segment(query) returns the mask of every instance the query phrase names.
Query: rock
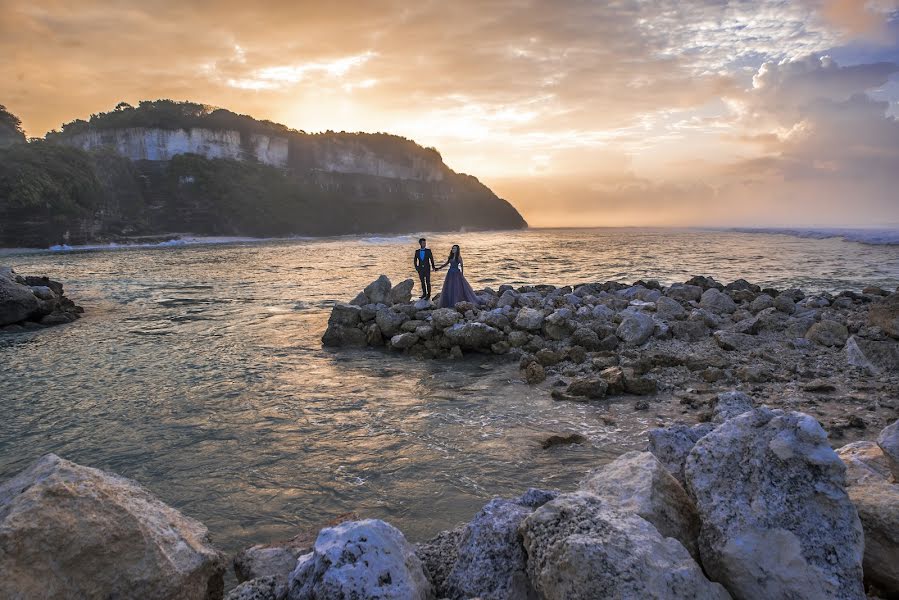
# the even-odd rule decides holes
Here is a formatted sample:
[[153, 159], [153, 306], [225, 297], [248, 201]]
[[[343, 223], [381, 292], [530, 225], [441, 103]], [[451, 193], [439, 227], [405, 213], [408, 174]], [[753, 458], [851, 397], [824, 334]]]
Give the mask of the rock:
[[878, 374], [884, 372], [899, 372], [899, 344], [892, 341], [877, 341], [863, 339], [852, 335], [845, 344], [845, 351], [848, 364], [868, 371], [871, 374]]
[[590, 377], [591, 378], [579, 378], [571, 382], [567, 388], [566, 393], [573, 396], [583, 396], [592, 399], [601, 399], [606, 395], [607, 385], [603, 379]]
[[527, 555], [527, 567], [530, 580], [544, 600], [582, 600], [606, 598], [724, 599], [729, 597], [720, 585], [708, 581], [685, 548], [675, 539], [662, 537], [653, 525], [641, 517], [616, 509], [605, 500], [587, 491], [562, 495], [541, 507], [525, 519], [519, 528]]
[[732, 418], [740, 415], [753, 409], [754, 407], [751, 398], [742, 392], [734, 390], [717, 394], [717, 401], [713, 411], [713, 421], [716, 423], [722, 423]]
[[600, 345], [600, 338], [595, 332], [590, 329], [583, 327], [578, 327], [573, 333], [571, 337], [572, 344], [582, 347], [586, 350], [591, 351], [598, 349]]
[[659, 317], [668, 321], [672, 320], [681, 319], [686, 317], [686, 311], [678, 301], [668, 297], [660, 297], [656, 302], [656, 313]]
[[[871, 305], [868, 314], [868, 324], [872, 326], [880, 327], [883, 332], [892, 337], [899, 339], [899, 293], [894, 293], [882, 300]], [[2, 296], [0, 296], [0, 302], [2, 302]]]
[[499, 330], [482, 323], [470, 322], [456, 324], [445, 330], [444, 334], [451, 345], [457, 345], [463, 350], [482, 350], [489, 349], [491, 345], [501, 340], [503, 335]]
[[612, 334], [602, 338], [598, 347], [597, 348], [598, 351], [613, 351], [618, 347], [619, 343], [619, 339], [616, 334]]
[[375, 321], [381, 331], [382, 335], [386, 338], [391, 338], [396, 334], [400, 333], [402, 325], [410, 318], [407, 315], [387, 309], [381, 309], [376, 314]]
[[204, 600], [223, 596], [224, 558], [210, 545], [207, 529], [200, 523], [167, 506], [133, 481], [95, 469], [81, 466], [48, 453], [16, 476], [0, 485], [0, 593], [1, 598], [176, 598]]
[[564, 359], [564, 355], [559, 352], [554, 351], [547, 348], [543, 348], [535, 353], [535, 358], [537, 362], [544, 366], [549, 366], [556, 365]]
[[649, 444], [648, 449], [660, 462], [681, 484], [685, 486], [684, 468], [688, 455], [698, 440], [713, 430], [715, 426], [710, 423], [702, 423], [694, 426], [690, 426], [679, 424], [664, 428], [651, 429], [648, 433]]
[[574, 432], [566, 432], [568, 433], [552, 434], [544, 438], [540, 443], [542, 449], [548, 449], [556, 446], [574, 444], [583, 444], [587, 439], [582, 435]]
[[463, 353], [461, 349], [457, 344], [451, 347], [449, 355], [451, 359], [457, 360], [463, 358]]
[[586, 360], [587, 354], [586, 349], [580, 345], [576, 345], [569, 348], [567, 352], [567, 356], [569, 360], [576, 364], [581, 364]]
[[738, 380], [743, 382], [760, 383], [771, 381], [774, 379], [774, 375], [771, 370], [765, 367], [757, 365], [744, 365], [737, 368], [734, 372]]
[[290, 579], [289, 600], [311, 600], [338, 598], [361, 600], [431, 600], [434, 596], [433, 589], [414, 550], [400, 531], [383, 521], [370, 519], [358, 521], [349, 521], [333, 527], [322, 529], [315, 542], [312, 552], [301, 557]]
[[692, 301], [699, 301], [703, 293], [703, 288], [694, 285], [674, 284], [665, 291], [665, 295], [676, 300], [679, 300], [687, 302]]
[[710, 331], [703, 321], [676, 321], [670, 325], [672, 334], [678, 339], [691, 342], [698, 342], [708, 337]]
[[377, 279], [364, 288], [363, 294], [369, 299], [371, 303], [378, 304], [387, 304], [389, 301], [389, 296], [391, 289], [391, 283], [389, 279], [386, 275], [380, 275]]
[[263, 577], [243, 582], [226, 594], [224, 600], [283, 600], [285, 597], [286, 590], [281, 590], [273, 577]]
[[413, 347], [419, 340], [419, 336], [414, 333], [402, 333], [392, 337], [390, 341], [392, 347], [399, 350], [403, 350]]
[[355, 327], [361, 323], [361, 310], [360, 306], [341, 304], [337, 304], [332, 309], [328, 323], [344, 326]]
[[458, 527], [452, 530], [439, 532], [434, 538], [416, 545], [416, 553], [421, 561], [426, 574], [436, 593], [437, 597], [446, 597], [446, 581], [457, 559], [459, 546], [465, 527]]
[[700, 307], [715, 313], [733, 313], [737, 308], [735, 303], [730, 296], [714, 288], [710, 288], [703, 293], [700, 300]]
[[543, 331], [548, 338], [555, 340], [562, 340], [573, 332], [575, 327], [571, 319], [573, 315], [570, 309], [566, 308], [562, 308], [555, 311], [544, 320]]
[[509, 343], [504, 340], [495, 343], [490, 346], [491, 352], [494, 354], [500, 355], [505, 354], [509, 352], [511, 347]]
[[805, 336], [806, 338], [823, 346], [834, 346], [841, 347], [845, 345], [849, 335], [848, 329], [843, 325], [837, 322], [829, 320], [823, 320], [816, 323], [809, 328]]
[[360, 307], [365, 306], [371, 304], [371, 300], [366, 296], [364, 292], [360, 292], [354, 299], [349, 302], [350, 305], [358, 306]]
[[891, 461], [891, 470], [896, 481], [899, 482], [899, 419], [882, 430], [877, 439], [877, 443], [883, 452]]
[[791, 296], [785, 293], [779, 295], [774, 299], [773, 304], [774, 308], [778, 311], [789, 315], [794, 313], [796, 309], [795, 302]]
[[630, 345], [639, 346], [646, 342], [652, 335], [654, 330], [655, 324], [652, 318], [642, 313], [631, 313], [623, 319], [616, 331], [616, 336], [622, 341]]
[[364, 347], [367, 343], [367, 338], [366, 333], [355, 327], [330, 324], [329, 325], [322, 337], [322, 344], [326, 347]]
[[39, 301], [29, 286], [18, 283], [15, 279], [13, 271], [9, 270], [7, 276], [0, 275], [0, 327], [24, 321], [39, 310]]
[[406, 279], [392, 288], [388, 294], [387, 300], [387, 304], [409, 303], [412, 297], [412, 293], [414, 286], [414, 281], [411, 279]]
[[375, 346], [375, 347], [384, 345], [383, 337], [380, 328], [376, 323], [373, 323], [367, 327], [365, 331], [365, 336], [366, 344], [370, 346]]
[[607, 500], [616, 507], [646, 519], [665, 537], [671, 537], [679, 540], [695, 559], [699, 559], [697, 541], [700, 525], [698, 516], [691, 500], [681, 485], [661, 463], [650, 452], [627, 452], [614, 461], [590, 473], [580, 485], [578, 489], [593, 493]]
[[536, 361], [532, 361], [524, 368], [525, 379], [527, 383], [532, 385], [541, 383], [546, 379], [546, 375], [544, 367]]
[[704, 568], [710, 577], [724, 584], [735, 598], [831, 598], [864, 599], [861, 562], [864, 544], [860, 520], [844, 489], [845, 467], [827, 442], [827, 435], [818, 423], [809, 415], [759, 408], [729, 420], [696, 442], [688, 457], [684, 475], [702, 521], [699, 543]]
[[769, 294], [759, 294], [750, 304], [749, 309], [753, 314], [757, 314], [763, 310], [774, 307], [774, 300]]
[[544, 321], [544, 315], [542, 311], [532, 308], [525, 307], [520, 309], [515, 319], [514, 324], [519, 329], [534, 331], [539, 330], [543, 327]]
[[847, 491], [859, 514], [863, 529], [865, 542], [863, 568], [866, 582], [877, 587], [887, 598], [899, 596], [899, 548], [899, 485], [891, 484], [891, 460], [886, 457], [878, 445], [871, 442], [863, 441], [844, 446], [836, 451], [847, 467]]
[[626, 393], [638, 395], [651, 395], [656, 393], [657, 389], [657, 385], [656, 381], [648, 377], [642, 375], [638, 375], [632, 368], [624, 368], [622, 372], [624, 379], [624, 388]]
[[815, 379], [802, 385], [803, 390], [815, 393], [825, 393], [835, 391], [837, 387], [831, 382], [824, 379]]
[[625, 389], [625, 376], [622, 368], [617, 366], [611, 366], [603, 369], [599, 374], [600, 378], [606, 383], [607, 389], [607, 393], [610, 395], [618, 395], [624, 393]]
[[727, 331], [719, 330], [714, 332], [713, 337], [718, 346], [724, 350], [729, 351], [747, 351], [757, 346], [758, 342], [755, 336]]
[[450, 308], [443, 308], [432, 311], [432, 324], [439, 329], [446, 329], [462, 321], [462, 315], [454, 309]]

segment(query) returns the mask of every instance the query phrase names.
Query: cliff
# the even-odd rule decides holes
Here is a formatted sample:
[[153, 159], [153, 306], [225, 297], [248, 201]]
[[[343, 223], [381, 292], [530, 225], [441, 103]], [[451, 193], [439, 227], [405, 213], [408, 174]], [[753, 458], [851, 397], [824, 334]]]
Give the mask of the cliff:
[[40, 246], [121, 240], [130, 236], [168, 234], [279, 236], [404, 232], [425, 230], [492, 229], [522, 228], [527, 225], [516, 210], [473, 177], [451, 171], [438, 152], [396, 135], [334, 132], [311, 134], [196, 103], [143, 102], [136, 108], [122, 104], [113, 111], [92, 116], [88, 121], [76, 120], [47, 135], [46, 140], [0, 149], [0, 246]]

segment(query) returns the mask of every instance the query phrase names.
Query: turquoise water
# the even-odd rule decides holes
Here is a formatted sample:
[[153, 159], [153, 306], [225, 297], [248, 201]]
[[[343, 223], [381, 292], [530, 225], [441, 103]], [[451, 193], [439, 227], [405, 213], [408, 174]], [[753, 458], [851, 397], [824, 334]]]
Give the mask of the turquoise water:
[[[334, 299], [347, 300], [382, 272], [395, 281], [412, 276], [411, 260], [417, 236], [279, 241], [64, 252], [5, 252], [0, 259], [25, 274], [46, 274], [65, 283], [67, 294], [87, 309], [84, 318], [73, 324], [39, 332], [0, 336], [0, 477], [7, 478], [47, 451], [136, 479], [165, 501], [206, 523], [219, 547], [231, 552], [250, 543], [285, 537], [347, 511], [389, 520], [417, 540], [468, 519], [492, 495], [515, 494], [527, 486], [572, 487], [590, 468], [644, 444], [644, 431], [677, 416], [654, 411], [635, 413], [630, 403], [591, 405], [552, 402], [545, 392], [522, 384], [515, 366], [474, 356], [462, 362], [423, 362], [375, 351], [323, 351], [319, 341]], [[459, 242], [469, 278], [475, 288], [504, 283], [557, 283], [656, 278], [666, 284], [704, 273], [725, 282], [742, 277], [759, 284], [815, 290], [859, 289], [873, 283], [893, 290], [899, 283], [899, 247], [775, 235], [720, 232], [613, 229], [605, 230], [551, 230], [431, 235], [431, 245], [438, 260]], [[588, 444], [541, 450], [537, 441], [542, 433], [572, 429], [586, 435]]]

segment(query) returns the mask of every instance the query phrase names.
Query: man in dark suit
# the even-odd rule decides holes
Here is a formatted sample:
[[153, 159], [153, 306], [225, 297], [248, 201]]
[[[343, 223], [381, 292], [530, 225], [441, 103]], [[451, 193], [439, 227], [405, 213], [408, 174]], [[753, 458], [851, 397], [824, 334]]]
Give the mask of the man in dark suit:
[[420, 279], [422, 292], [421, 299], [430, 298], [431, 292], [431, 288], [430, 275], [431, 269], [437, 270], [431, 250], [426, 247], [426, 239], [422, 237], [419, 241], [420, 248], [415, 251], [413, 262], [414, 266], [418, 273]]

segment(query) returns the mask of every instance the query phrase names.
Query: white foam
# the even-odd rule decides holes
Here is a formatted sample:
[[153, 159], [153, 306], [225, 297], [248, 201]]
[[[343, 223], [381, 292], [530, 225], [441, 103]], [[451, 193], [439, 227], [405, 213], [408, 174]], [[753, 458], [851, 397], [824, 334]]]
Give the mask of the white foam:
[[853, 242], [874, 245], [899, 245], [899, 229], [889, 229], [839, 228], [733, 228], [729, 230], [744, 233], [757, 233], [786, 235], [803, 238], [817, 239], [838, 238]]

